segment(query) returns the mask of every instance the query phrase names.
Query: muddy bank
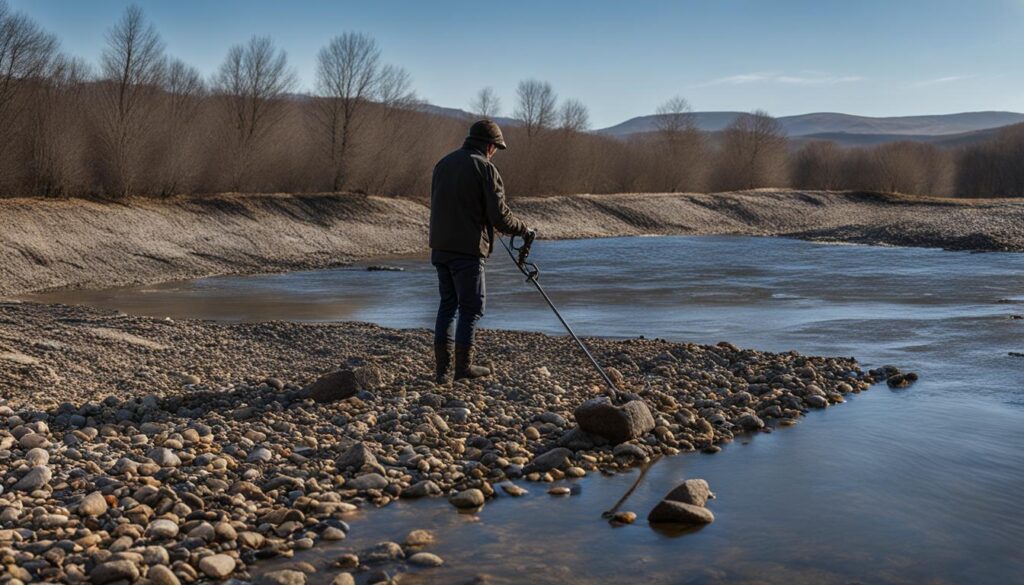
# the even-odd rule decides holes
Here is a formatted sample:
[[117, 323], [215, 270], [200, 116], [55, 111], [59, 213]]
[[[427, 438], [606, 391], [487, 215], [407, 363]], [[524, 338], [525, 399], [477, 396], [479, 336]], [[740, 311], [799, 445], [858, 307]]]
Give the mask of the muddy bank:
[[[589, 340], [598, 360], [615, 369], [613, 377], [650, 407], [653, 423], [640, 437], [617, 446], [575, 428], [574, 408], [602, 391], [597, 378], [566, 337], [484, 330], [480, 334], [480, 359], [496, 367], [493, 378], [438, 386], [431, 379], [431, 338], [426, 330], [395, 330], [355, 323], [313, 325], [281, 322], [224, 325], [205, 322], [160, 320], [58, 305], [0, 302], [0, 486], [0, 546], [17, 560], [17, 579], [81, 582], [85, 575], [111, 575], [110, 581], [162, 576], [169, 565], [177, 579], [245, 577], [254, 562], [312, 547], [317, 541], [344, 539], [349, 527], [343, 518], [357, 509], [388, 504], [398, 498], [458, 495], [456, 506], [516, 495], [513, 479], [528, 489], [546, 490], [550, 482], [628, 468], [652, 456], [702, 449], [711, 452], [743, 432], [769, 432], [777, 425], [795, 424], [809, 410], [833, 407], [876, 381], [851, 358], [827, 358], [739, 349], [727, 343], [710, 346], [654, 340]], [[347, 362], [367, 371], [355, 396], [328, 402], [314, 401], [302, 388], [320, 374]], [[373, 555], [352, 564], [374, 564]]]
[[[98, 288], [192, 278], [217, 274], [271, 272], [326, 267], [368, 257], [425, 251], [428, 209], [418, 201], [326, 193], [322, 195], [229, 195], [161, 200], [139, 199], [120, 204], [73, 200], [0, 199], [0, 295], [68, 287]], [[976, 250], [1024, 251], [1024, 201], [1004, 200], [971, 202], [878, 194], [764, 191], [716, 194], [646, 194], [590, 195], [516, 199], [512, 206], [547, 238], [576, 238], [652, 234], [672, 235], [733, 234], [785, 236], [815, 240]]]

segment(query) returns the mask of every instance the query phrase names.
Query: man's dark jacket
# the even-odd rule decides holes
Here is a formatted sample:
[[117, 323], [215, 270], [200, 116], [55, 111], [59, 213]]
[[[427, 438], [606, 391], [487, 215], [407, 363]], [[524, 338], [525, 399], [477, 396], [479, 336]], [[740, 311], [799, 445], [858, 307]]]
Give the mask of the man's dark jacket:
[[513, 235], [524, 235], [527, 229], [526, 225], [512, 214], [505, 201], [502, 179], [497, 169], [487, 158], [483, 150], [486, 146], [468, 140], [462, 147], [441, 159], [433, 169], [429, 244], [432, 249], [488, 258], [493, 250], [494, 230]]

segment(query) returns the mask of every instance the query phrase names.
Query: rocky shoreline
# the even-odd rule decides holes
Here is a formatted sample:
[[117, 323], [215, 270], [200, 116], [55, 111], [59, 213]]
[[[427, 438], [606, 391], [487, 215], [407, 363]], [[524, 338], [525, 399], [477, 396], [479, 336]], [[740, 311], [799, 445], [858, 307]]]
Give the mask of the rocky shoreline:
[[[220, 274], [245, 274], [321, 268], [379, 256], [425, 252], [429, 209], [419, 200], [343, 194], [228, 194], [160, 199], [134, 199], [116, 203], [81, 200], [0, 199], [0, 296], [63, 288], [99, 288], [180, 280]], [[705, 194], [630, 194], [513, 198], [512, 207], [540, 232], [542, 238], [559, 239], [645, 235], [700, 235], [723, 234], [790, 237], [808, 240], [985, 251], [1024, 251], [1024, 200], [959, 200], [872, 193], [766, 190]]]
[[[478, 506], [490, 498], [514, 496], [523, 481], [547, 483], [630, 468], [653, 456], [696, 450], [714, 452], [737, 435], [795, 423], [810, 410], [830, 407], [899, 371], [862, 372], [853, 358], [826, 358], [743, 350], [724, 342], [713, 347], [646, 339], [588, 341], [598, 359], [611, 369], [621, 389], [649, 406], [655, 426], [636, 439], [616, 445], [576, 427], [575, 407], [603, 392], [598, 378], [567, 338], [520, 332], [481, 331], [479, 356], [497, 371], [491, 379], [438, 386], [431, 381], [431, 338], [426, 330], [393, 330], [366, 324], [216, 323], [150, 319], [69, 306], [0, 302], [0, 524], [0, 582], [180, 583], [249, 577], [257, 560], [291, 555], [320, 541], [346, 538], [346, 513], [404, 498], [449, 496], [455, 506]], [[354, 387], [341, 396], [310, 396], [309, 383], [339, 367], [361, 372]], [[372, 568], [374, 556], [340, 559], [349, 571]], [[423, 565], [441, 562], [424, 552]]]

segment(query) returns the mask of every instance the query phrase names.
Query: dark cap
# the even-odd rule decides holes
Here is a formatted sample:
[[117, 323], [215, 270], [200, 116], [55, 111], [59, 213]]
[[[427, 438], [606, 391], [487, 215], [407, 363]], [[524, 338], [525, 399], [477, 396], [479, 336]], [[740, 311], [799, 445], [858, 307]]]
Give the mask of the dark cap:
[[468, 138], [495, 144], [500, 149], [506, 149], [507, 147], [500, 129], [496, 123], [489, 119], [484, 119], [476, 122], [470, 127]]

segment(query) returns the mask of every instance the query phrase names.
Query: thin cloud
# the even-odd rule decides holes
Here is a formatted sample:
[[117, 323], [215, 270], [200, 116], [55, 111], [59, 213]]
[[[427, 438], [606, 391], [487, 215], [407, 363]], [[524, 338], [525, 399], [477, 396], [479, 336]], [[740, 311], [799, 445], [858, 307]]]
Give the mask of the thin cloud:
[[769, 83], [795, 85], [830, 85], [863, 81], [864, 77], [847, 75], [841, 76], [822, 74], [805, 74], [797, 75], [761, 72], [728, 76], [714, 79], [701, 84], [699, 86], [732, 85], [759, 83]]
[[912, 84], [912, 87], [918, 87], [936, 85], [952, 83], [973, 78], [973, 75], [952, 75], [932, 79], [924, 80]]

